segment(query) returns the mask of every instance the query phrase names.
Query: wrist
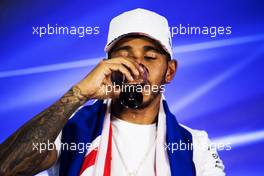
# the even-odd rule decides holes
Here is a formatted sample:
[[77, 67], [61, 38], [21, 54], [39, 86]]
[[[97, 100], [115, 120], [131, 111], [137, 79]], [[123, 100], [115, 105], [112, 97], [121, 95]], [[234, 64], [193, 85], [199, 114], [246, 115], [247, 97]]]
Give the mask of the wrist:
[[89, 95], [84, 93], [84, 91], [81, 86], [77, 84], [78, 85], [74, 85], [72, 88], [73, 95], [77, 98], [82, 102], [84, 103], [90, 99], [90, 96]]

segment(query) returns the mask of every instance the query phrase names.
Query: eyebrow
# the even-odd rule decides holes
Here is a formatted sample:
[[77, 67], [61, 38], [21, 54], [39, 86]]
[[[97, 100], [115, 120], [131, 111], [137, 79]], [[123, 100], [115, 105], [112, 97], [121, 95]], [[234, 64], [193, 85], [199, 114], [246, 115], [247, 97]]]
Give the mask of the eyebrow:
[[126, 46], [128, 45], [114, 48], [112, 52], [117, 52], [121, 50], [129, 50], [127, 51], [132, 50], [132, 47], [130, 46]]
[[[144, 52], [151, 51], [152, 51], [156, 52], [160, 54], [164, 54], [161, 50], [153, 46], [147, 45], [149, 46], [144, 46], [143, 48]], [[130, 51], [132, 50], [132, 47], [127, 45], [124, 46], [118, 47], [117, 47], [113, 49], [113, 52], [117, 52], [121, 50], [125, 50]]]

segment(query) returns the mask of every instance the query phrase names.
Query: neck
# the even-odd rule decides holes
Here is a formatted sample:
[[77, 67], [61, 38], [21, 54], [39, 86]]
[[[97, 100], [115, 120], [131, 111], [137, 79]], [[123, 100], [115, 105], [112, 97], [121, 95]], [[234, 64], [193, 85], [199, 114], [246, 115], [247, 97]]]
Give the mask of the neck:
[[138, 109], [125, 108], [117, 101], [113, 101], [111, 108], [111, 114], [118, 118], [126, 121], [129, 122], [137, 124], [151, 124], [156, 122], [157, 115], [159, 111], [159, 108], [161, 99], [161, 95], [158, 95], [152, 100], [150, 104], [142, 108]]

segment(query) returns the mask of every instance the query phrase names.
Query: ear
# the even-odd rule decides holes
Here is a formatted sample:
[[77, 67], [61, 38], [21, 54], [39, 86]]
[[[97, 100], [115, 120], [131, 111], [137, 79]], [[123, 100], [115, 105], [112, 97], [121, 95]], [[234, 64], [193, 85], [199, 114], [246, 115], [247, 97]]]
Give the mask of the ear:
[[176, 73], [177, 67], [177, 62], [174, 58], [173, 60], [168, 61], [168, 66], [167, 71], [165, 77], [165, 84], [166, 84], [170, 83], [173, 79]]

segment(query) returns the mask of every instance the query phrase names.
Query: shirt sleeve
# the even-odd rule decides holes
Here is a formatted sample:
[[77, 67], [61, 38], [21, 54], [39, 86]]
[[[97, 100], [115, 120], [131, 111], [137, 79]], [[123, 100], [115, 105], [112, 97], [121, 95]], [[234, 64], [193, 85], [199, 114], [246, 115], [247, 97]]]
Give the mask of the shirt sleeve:
[[208, 137], [208, 134], [204, 131], [199, 131], [196, 135], [194, 141], [197, 144], [194, 144], [194, 156], [195, 164], [197, 172], [197, 176], [225, 176], [224, 167], [224, 165], [218, 154], [216, 147], [216, 145], [212, 143]]

